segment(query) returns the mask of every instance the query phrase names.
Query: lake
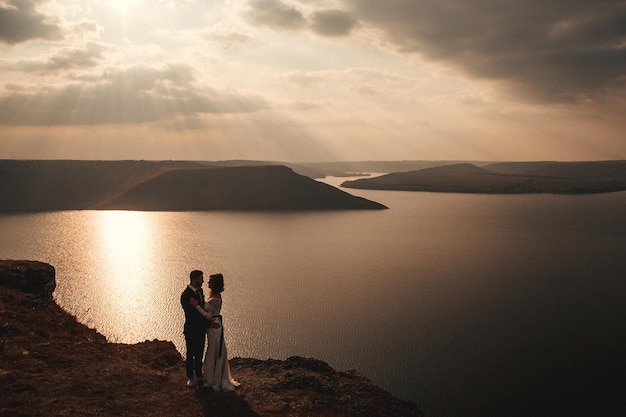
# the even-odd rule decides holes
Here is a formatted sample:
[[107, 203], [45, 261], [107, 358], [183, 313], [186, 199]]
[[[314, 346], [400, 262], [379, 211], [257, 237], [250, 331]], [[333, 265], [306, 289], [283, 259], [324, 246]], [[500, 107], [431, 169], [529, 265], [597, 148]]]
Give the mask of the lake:
[[[154, 339], [172, 340], [183, 354], [183, 314], [178, 300], [192, 269], [224, 273], [226, 285], [223, 312], [230, 356], [283, 359], [295, 355], [322, 359], [338, 370], [354, 368], [397, 397], [414, 400], [427, 416], [624, 416], [626, 402], [626, 192], [591, 195], [478, 195], [356, 190], [346, 190], [389, 206], [383, 211], [240, 212], [234, 211], [186, 212], [71, 211], [0, 215], [0, 258], [41, 260], [55, 266], [57, 274], [55, 301], [85, 324], [98, 330], [111, 341], [130, 343]], [[344, 179], [330, 178], [323, 181], [338, 186]]]

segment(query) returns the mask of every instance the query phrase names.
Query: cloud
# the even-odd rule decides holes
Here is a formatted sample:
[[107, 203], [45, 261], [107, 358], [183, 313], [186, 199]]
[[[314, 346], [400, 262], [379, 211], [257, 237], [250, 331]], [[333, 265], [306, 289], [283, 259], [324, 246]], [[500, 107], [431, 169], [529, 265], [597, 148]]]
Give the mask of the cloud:
[[252, 37], [246, 34], [230, 30], [212, 30], [208, 31], [200, 32], [201, 37], [211, 42], [220, 48], [223, 52], [232, 52], [253, 45], [254, 41]]
[[36, 39], [43, 39], [52, 40], [61, 38], [61, 29], [52, 18], [38, 12], [37, 7], [41, 0], [9, 0], [7, 1], [0, 1], [0, 41], [12, 45]]
[[538, 0], [515, 0], [504, 2], [485, 0], [470, 2], [463, 0], [425, 0], [418, 2], [411, 0], [398, 0], [391, 2], [375, 0], [345, 0], [345, 5], [363, 24], [380, 29], [388, 40], [403, 52], [419, 54], [425, 58], [452, 66], [473, 77], [497, 81], [530, 99], [542, 102], [579, 102], [596, 98], [612, 88], [622, 88], [626, 72], [626, 4], [621, 0], [575, 0], [560, 2], [546, 2]]
[[338, 9], [325, 9], [315, 10], [308, 14], [306, 14], [296, 7], [279, 0], [250, 0], [248, 3], [249, 7], [244, 13], [244, 17], [251, 23], [255, 25], [267, 27], [278, 30], [310, 30], [319, 35], [332, 37], [348, 35], [358, 22], [353, 16], [346, 12]]
[[318, 34], [326, 36], [343, 36], [348, 35], [355, 26], [357, 22], [350, 14], [340, 10], [323, 10], [314, 13], [312, 16], [312, 29]]
[[81, 77], [81, 81], [58, 87], [49, 87], [35, 91], [26, 87], [19, 88], [14, 85], [4, 96], [0, 96], [0, 125], [85, 125], [142, 123], [167, 120], [178, 117], [205, 114], [242, 113], [253, 112], [268, 107], [267, 103], [261, 98], [231, 90], [220, 91], [199, 85], [194, 78], [192, 68], [184, 64], [168, 64], [160, 68], [138, 65], [124, 69], [110, 69], [101, 74]]
[[12, 62], [6, 61], [0, 61], [0, 69], [7, 70], [26, 72], [33, 72], [45, 74], [70, 70], [78, 68], [88, 68], [96, 66], [104, 57], [104, 53], [106, 47], [97, 43], [91, 42], [76, 48], [64, 48], [47, 57], [38, 60], [34, 59], [23, 59]]
[[245, 12], [245, 16], [251, 23], [264, 26], [268, 26], [277, 29], [287, 29], [294, 30], [303, 28], [306, 23], [304, 16], [297, 8], [286, 4], [278, 0], [253, 0], [249, 2], [249, 9]]

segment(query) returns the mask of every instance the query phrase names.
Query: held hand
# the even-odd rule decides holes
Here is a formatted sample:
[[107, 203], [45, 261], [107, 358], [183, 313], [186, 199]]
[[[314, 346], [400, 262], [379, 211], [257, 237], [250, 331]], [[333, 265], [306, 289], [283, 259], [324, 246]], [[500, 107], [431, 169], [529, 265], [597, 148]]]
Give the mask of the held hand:
[[199, 304], [199, 302], [194, 298], [190, 298], [190, 304], [194, 307], [198, 306]]
[[210, 325], [211, 328], [215, 329], [219, 329], [221, 326], [218, 322], [214, 321], [212, 321]]

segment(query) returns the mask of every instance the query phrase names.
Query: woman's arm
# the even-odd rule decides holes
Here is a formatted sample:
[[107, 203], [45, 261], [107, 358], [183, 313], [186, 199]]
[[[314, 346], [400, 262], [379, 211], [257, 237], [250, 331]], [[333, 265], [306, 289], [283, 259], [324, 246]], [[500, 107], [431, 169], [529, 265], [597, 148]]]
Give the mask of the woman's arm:
[[212, 319], [215, 314], [214, 306], [211, 304], [210, 299], [205, 305], [203, 309], [199, 304], [198, 301], [193, 298], [190, 301], [197, 311], [207, 319], [211, 322], [211, 328], [219, 328], [220, 324], [218, 322], [214, 322]]

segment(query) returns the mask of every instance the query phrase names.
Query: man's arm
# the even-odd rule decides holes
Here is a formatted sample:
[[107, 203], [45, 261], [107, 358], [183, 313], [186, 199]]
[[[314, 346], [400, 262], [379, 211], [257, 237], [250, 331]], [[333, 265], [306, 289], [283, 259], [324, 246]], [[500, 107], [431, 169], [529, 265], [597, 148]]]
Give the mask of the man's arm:
[[192, 298], [192, 293], [186, 289], [181, 295], [181, 303], [182, 307], [185, 311], [193, 309], [193, 307], [190, 302], [191, 296]]

